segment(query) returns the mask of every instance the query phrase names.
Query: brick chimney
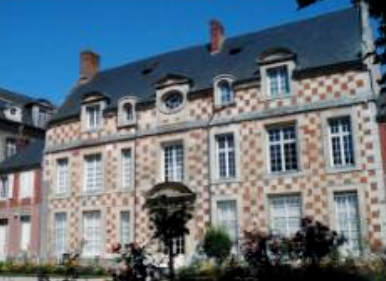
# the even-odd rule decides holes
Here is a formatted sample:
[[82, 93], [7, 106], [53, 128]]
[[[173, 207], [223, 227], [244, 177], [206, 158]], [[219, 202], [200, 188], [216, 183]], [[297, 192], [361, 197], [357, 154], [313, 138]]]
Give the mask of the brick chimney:
[[99, 55], [89, 50], [85, 50], [80, 53], [80, 75], [79, 79], [78, 84], [84, 84], [88, 82], [98, 73], [99, 69], [99, 65], [100, 59]]
[[225, 40], [225, 33], [224, 28], [221, 23], [217, 20], [211, 20], [210, 23], [210, 37], [211, 35], [210, 42], [210, 53], [213, 54], [220, 52], [223, 44]]

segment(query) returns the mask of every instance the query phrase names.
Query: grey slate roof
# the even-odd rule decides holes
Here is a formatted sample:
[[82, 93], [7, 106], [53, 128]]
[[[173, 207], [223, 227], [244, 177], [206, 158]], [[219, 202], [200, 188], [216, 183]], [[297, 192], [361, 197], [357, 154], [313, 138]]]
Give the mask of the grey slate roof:
[[[79, 115], [81, 99], [84, 94], [90, 92], [100, 92], [106, 95], [110, 101], [107, 109], [115, 108], [119, 99], [124, 96], [129, 95], [137, 96], [140, 100], [154, 99], [155, 95], [154, 83], [169, 74], [178, 74], [191, 79], [192, 83], [191, 92], [211, 88], [214, 77], [220, 74], [231, 74], [238, 80], [250, 79], [259, 76], [258, 66], [256, 60], [261, 53], [271, 48], [281, 47], [289, 49], [296, 54], [298, 71], [358, 61], [361, 53], [361, 35], [359, 10], [351, 8], [317, 17], [231, 38], [227, 38], [221, 52], [211, 56], [208, 50], [208, 45], [203, 45], [192, 47], [163, 54], [100, 72], [93, 80], [87, 84], [74, 88], [53, 118], [53, 122], [75, 117]], [[238, 48], [242, 49], [239, 53], [231, 55], [231, 51]], [[153, 71], [147, 74], [142, 73], [151, 67]]]
[[32, 168], [40, 167], [43, 158], [44, 142], [43, 140], [35, 140], [26, 146], [23, 150], [12, 156], [6, 159], [0, 163], [0, 174], [9, 172], [26, 170]]
[[10, 104], [15, 105], [22, 108], [23, 110], [22, 123], [27, 125], [34, 126], [33, 122], [32, 121], [32, 116], [31, 109], [30, 111], [27, 107], [31, 104], [44, 102], [45, 103], [52, 104], [48, 101], [34, 98], [18, 93], [0, 87], [0, 121], [3, 120], [7, 120], [4, 115], [3, 109], [8, 105], [5, 104]]

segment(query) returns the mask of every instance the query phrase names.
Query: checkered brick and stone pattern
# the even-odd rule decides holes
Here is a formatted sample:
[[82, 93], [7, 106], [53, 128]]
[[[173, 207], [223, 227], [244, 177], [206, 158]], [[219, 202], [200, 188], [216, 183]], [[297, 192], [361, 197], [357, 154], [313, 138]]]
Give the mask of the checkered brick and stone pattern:
[[[104, 253], [119, 236], [118, 210], [130, 207], [134, 222], [134, 240], [143, 243], [150, 240], [151, 235], [147, 213], [144, 207], [146, 192], [161, 181], [162, 143], [178, 140], [183, 142], [185, 157], [185, 185], [197, 194], [194, 217], [190, 225], [191, 233], [187, 239], [191, 253], [209, 225], [213, 222], [213, 199], [225, 197], [238, 198], [240, 206], [239, 221], [240, 231], [253, 228], [269, 231], [270, 227], [268, 210], [270, 196], [281, 194], [301, 194], [302, 214], [334, 226], [333, 192], [348, 191], [357, 191], [360, 205], [362, 235], [367, 244], [375, 248], [386, 242], [382, 240], [382, 203], [385, 187], [381, 175], [381, 162], [374, 107], [372, 102], [357, 102], [337, 108], [331, 106], [317, 110], [300, 111], [292, 114], [285, 114], [285, 109], [291, 107], [301, 108], [308, 105], [317, 105], [325, 102], [343, 100], [347, 102], [371, 93], [367, 72], [346, 72], [307, 78], [294, 82], [293, 94], [287, 98], [270, 99], [262, 92], [259, 83], [236, 88], [234, 105], [220, 109], [214, 107], [212, 91], [188, 100], [185, 110], [186, 118], [189, 122], [202, 121], [209, 123], [214, 120], [228, 119], [252, 113], [263, 113], [283, 109], [283, 113], [265, 117], [221, 124], [222, 129], [232, 128], [237, 134], [239, 142], [239, 159], [240, 177], [234, 182], [216, 182], [211, 179], [210, 162], [212, 152], [209, 139], [215, 126], [200, 126], [190, 129], [158, 133], [156, 131], [166, 124], [157, 122], [157, 108], [153, 105], [137, 111], [137, 125], [129, 128], [117, 128], [117, 117], [112, 115], [106, 118], [102, 129], [95, 133], [81, 132], [80, 120], [52, 127], [47, 134], [48, 148], [56, 148], [67, 144], [67, 149], [48, 152], [45, 158], [45, 179], [51, 189], [49, 204], [51, 225], [54, 212], [67, 211], [69, 219], [69, 249], [75, 249], [81, 242], [81, 211], [94, 209], [101, 211], [104, 225]], [[273, 176], [267, 172], [267, 153], [266, 126], [284, 122], [296, 122], [299, 146], [300, 171], [292, 174]], [[325, 142], [327, 138], [325, 124], [328, 116], [341, 116], [343, 111], [354, 119], [353, 127], [357, 165], [353, 170], [335, 171], [328, 169], [328, 160]], [[102, 153], [105, 167], [104, 180], [104, 191], [100, 194], [89, 196], [82, 194], [82, 172], [84, 155], [96, 151]], [[133, 147], [135, 154], [135, 188], [130, 192], [119, 190], [120, 150], [125, 146]], [[70, 160], [71, 170], [71, 193], [68, 197], [58, 198], [53, 195], [56, 159], [67, 156]], [[104, 144], [90, 145], [93, 141], [109, 136], [113, 140]], [[89, 141], [87, 146], [78, 145], [82, 141]], [[170, 125], [178, 124], [179, 120], [173, 119]], [[124, 140], [118, 139], [117, 136], [129, 136]]]

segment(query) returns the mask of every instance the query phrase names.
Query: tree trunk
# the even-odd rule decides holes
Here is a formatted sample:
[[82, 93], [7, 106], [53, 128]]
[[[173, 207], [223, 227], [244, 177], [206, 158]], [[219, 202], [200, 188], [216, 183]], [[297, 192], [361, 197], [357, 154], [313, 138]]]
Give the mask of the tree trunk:
[[169, 272], [170, 280], [173, 281], [175, 280], [174, 263], [173, 243], [173, 241], [171, 238], [168, 244], [169, 261], [168, 262]]

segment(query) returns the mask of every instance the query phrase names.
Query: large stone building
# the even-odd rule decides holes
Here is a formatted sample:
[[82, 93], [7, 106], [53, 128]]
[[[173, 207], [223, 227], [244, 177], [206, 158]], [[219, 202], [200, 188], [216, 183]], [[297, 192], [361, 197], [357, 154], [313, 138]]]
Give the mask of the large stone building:
[[11, 156], [19, 151], [28, 144], [29, 141], [33, 139], [44, 139], [45, 135], [45, 127], [53, 112], [53, 105], [48, 101], [34, 98], [0, 88], [0, 162], [6, 158]]
[[347, 252], [356, 253], [371, 248], [376, 249], [386, 245], [386, 200], [378, 125], [376, 121], [376, 101], [378, 93], [373, 86], [374, 73], [364, 58], [368, 50], [365, 43], [371, 38], [365, 12], [353, 8], [228, 39], [220, 22], [212, 21], [210, 27], [210, 43], [163, 54], [104, 71], [98, 71], [99, 56], [89, 51], [81, 53], [81, 76], [78, 84], [71, 92], [54, 117], [47, 132], [44, 166], [44, 180], [49, 189], [49, 241], [47, 250], [50, 257], [78, 248], [84, 242], [83, 257], [107, 257], [107, 250], [114, 241], [148, 242], [151, 233], [144, 203], [148, 192], [163, 182], [179, 182], [196, 195], [194, 218], [189, 222], [190, 234], [175, 241], [176, 251], [190, 257], [210, 224], [223, 225], [236, 242], [245, 229], [255, 228], [289, 236], [297, 230], [301, 216], [308, 216], [327, 224], [346, 236], [348, 242], [345, 247]]

